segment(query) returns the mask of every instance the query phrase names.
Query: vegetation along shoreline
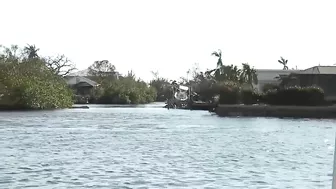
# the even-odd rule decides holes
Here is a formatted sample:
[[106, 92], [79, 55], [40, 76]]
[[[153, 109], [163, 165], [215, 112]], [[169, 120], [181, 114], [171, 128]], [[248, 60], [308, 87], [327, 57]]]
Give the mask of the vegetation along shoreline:
[[[221, 50], [215, 51], [210, 55], [217, 57], [216, 67], [203, 72], [196, 66], [187, 72], [191, 79], [182, 77], [177, 81], [160, 77], [158, 72], [152, 72], [154, 78], [147, 84], [130, 71], [125, 75], [120, 74], [114, 65], [107, 60], [96, 61], [84, 71], [75, 73], [75, 65], [64, 55], [59, 55], [55, 57], [43, 57], [38, 54], [39, 49], [33, 45], [28, 45], [23, 48], [13, 45], [9, 47], [1, 46], [0, 59], [0, 110], [43, 110], [71, 108], [89, 108], [84, 104], [145, 104], [157, 101], [166, 103], [166, 108], [174, 108], [198, 110], [208, 110], [216, 112], [220, 116], [230, 116], [234, 115], [245, 116], [275, 116], [280, 117], [284, 116], [323, 117], [321, 112], [326, 112], [324, 117], [336, 117], [335, 109], [332, 105], [336, 100], [336, 88], [327, 84], [336, 79], [336, 67], [327, 68], [328, 72], [322, 67], [311, 68], [304, 70], [288, 69], [288, 61], [282, 57], [277, 61], [283, 65], [283, 69], [276, 72], [267, 71], [269, 75], [274, 72], [273, 78], [266, 81], [262, 78], [265, 71], [257, 70], [246, 63], [242, 63], [241, 67], [223, 64]], [[310, 106], [320, 109], [320, 113], [312, 114]], [[82, 104], [83, 106], [72, 106], [75, 104]], [[318, 74], [315, 69], [319, 69]], [[334, 70], [335, 74], [329, 70]]]

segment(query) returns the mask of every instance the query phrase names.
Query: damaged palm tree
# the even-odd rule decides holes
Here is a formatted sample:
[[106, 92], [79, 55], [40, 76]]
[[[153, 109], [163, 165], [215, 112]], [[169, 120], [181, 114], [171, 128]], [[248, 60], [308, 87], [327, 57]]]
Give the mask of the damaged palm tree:
[[288, 65], [287, 67], [288, 60], [287, 60], [282, 57], [280, 57], [280, 60], [278, 60], [279, 63], [283, 65], [283, 70], [288, 70]]

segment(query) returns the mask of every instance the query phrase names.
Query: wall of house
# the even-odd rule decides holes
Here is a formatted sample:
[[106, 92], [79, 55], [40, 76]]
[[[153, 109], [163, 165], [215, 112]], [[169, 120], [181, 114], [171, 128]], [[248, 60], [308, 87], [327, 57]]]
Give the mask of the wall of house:
[[326, 99], [328, 100], [332, 100], [332, 101], [336, 100], [336, 75], [332, 74], [300, 74], [299, 76], [298, 74], [299, 80], [299, 86], [305, 87], [306, 86], [316, 86], [320, 87], [324, 90]]
[[256, 71], [258, 79], [258, 84], [253, 87], [259, 91], [263, 91], [262, 90], [265, 84], [279, 84], [279, 80], [275, 78], [280, 75], [288, 75], [291, 73], [297, 72], [300, 70], [291, 70], [273, 69], [257, 69]]
[[91, 92], [93, 88], [94, 87], [88, 86], [84, 86], [82, 87], [78, 87], [76, 88], [77, 92], [77, 95], [85, 95], [83, 96], [88, 95], [91, 93]]

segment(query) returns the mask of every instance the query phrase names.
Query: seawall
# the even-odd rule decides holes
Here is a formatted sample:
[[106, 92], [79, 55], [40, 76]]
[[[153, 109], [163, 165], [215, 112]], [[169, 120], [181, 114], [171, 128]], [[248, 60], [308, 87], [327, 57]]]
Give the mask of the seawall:
[[221, 104], [216, 107], [215, 112], [219, 116], [224, 117], [231, 116], [235, 116], [258, 117], [277, 117], [284, 118], [282, 117], [303, 118], [336, 118], [336, 106], [282, 106], [260, 105], [225, 105]]

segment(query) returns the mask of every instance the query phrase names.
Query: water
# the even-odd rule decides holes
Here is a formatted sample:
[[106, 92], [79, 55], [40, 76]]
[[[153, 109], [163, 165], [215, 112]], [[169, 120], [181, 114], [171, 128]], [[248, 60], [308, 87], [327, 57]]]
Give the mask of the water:
[[35, 112], [0, 112], [0, 188], [86, 188], [274, 188], [331, 188], [334, 140], [336, 129], [334, 120], [320, 120], [248, 118], [220, 118], [203, 111], [167, 110], [155, 105], [136, 107], [120, 107], [108, 108], [94, 105], [91, 109], [81, 109]]

